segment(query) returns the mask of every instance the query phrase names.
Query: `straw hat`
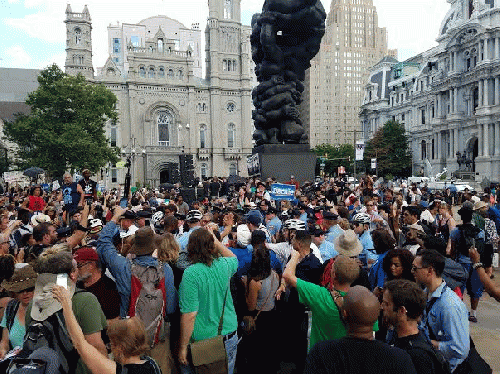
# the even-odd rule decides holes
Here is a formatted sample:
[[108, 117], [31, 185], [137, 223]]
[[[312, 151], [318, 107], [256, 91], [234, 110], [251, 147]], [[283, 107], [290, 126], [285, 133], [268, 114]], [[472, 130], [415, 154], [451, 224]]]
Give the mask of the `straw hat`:
[[339, 254], [344, 255], [348, 257], [354, 257], [359, 255], [363, 251], [363, 246], [359, 240], [356, 233], [352, 230], [346, 230], [344, 233], [335, 238], [334, 242], [335, 248], [339, 253]]
[[2, 287], [6, 290], [10, 292], [18, 293], [22, 291], [33, 287], [34, 289], [38, 274], [34, 270], [30, 264], [21, 268], [16, 268], [12, 277], [8, 280], [4, 280], [2, 283]]

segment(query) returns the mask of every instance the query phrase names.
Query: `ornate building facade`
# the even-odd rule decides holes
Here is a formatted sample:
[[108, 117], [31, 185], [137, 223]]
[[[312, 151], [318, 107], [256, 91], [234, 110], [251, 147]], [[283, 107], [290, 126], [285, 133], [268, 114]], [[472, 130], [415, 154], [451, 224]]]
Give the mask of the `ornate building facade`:
[[354, 130], [360, 130], [358, 118], [359, 110], [363, 97], [363, 87], [368, 75], [368, 69], [388, 53], [396, 56], [397, 50], [388, 51], [386, 29], [378, 27], [378, 15], [372, 0], [332, 0], [330, 9], [326, 22], [326, 31], [321, 43], [320, 51], [311, 62], [311, 66], [306, 73], [305, 91], [303, 97], [304, 101], [301, 106], [301, 112], [304, 119], [304, 123], [309, 124], [309, 134], [311, 147], [325, 143], [339, 145], [353, 142]]
[[373, 67], [364, 91], [364, 99], [361, 107], [360, 118], [365, 140], [369, 139], [388, 120], [396, 120], [403, 124], [410, 138], [414, 175], [423, 172], [434, 175], [446, 168], [451, 172], [459, 170], [459, 163], [469, 160], [463, 174], [474, 176], [477, 182], [485, 179], [500, 182], [500, 2], [492, 0], [448, 0], [452, 6], [442, 23], [437, 41], [439, 45], [404, 62], [386, 57]]
[[[164, 16], [151, 17], [136, 24], [112, 25], [108, 27], [109, 56], [104, 66], [95, 73], [92, 65], [91, 18], [86, 6], [82, 13], [74, 13], [69, 5], [66, 11], [67, 45], [66, 72], [70, 74], [82, 73], [90, 82], [103, 84], [116, 94], [119, 119], [116, 123], [108, 123], [107, 132], [112, 146], [120, 147], [124, 158], [131, 158], [132, 182], [157, 186], [162, 183], [174, 183], [179, 181], [179, 166], [185, 155], [192, 155], [194, 162], [194, 173], [196, 177], [225, 176], [236, 174], [246, 175], [246, 155], [251, 154], [252, 145], [251, 94], [251, 57], [249, 36], [251, 31], [249, 27], [241, 24], [240, 0], [215, 0], [209, 2], [209, 16], [205, 33], [206, 43], [206, 78], [201, 78], [201, 32], [195, 23], [190, 29], [176, 21]], [[125, 169], [110, 165], [105, 176], [105, 185], [110, 188], [124, 181]]]

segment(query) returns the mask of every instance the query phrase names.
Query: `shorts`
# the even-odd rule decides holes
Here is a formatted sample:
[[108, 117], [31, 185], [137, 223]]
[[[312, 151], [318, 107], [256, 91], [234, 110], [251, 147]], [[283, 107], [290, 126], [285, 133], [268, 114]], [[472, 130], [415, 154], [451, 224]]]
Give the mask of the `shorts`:
[[465, 289], [467, 289], [467, 292], [471, 298], [479, 298], [483, 295], [484, 287], [481, 282], [477, 271], [472, 268], [472, 263], [461, 263], [465, 270], [469, 275], [468, 280], [467, 278], [466, 286], [461, 288], [462, 294], [463, 294]]

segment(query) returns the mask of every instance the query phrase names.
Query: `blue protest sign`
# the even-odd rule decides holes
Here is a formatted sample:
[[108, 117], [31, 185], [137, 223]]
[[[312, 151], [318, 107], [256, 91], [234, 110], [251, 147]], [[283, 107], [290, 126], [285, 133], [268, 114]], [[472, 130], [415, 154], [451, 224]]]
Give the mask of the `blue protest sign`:
[[270, 194], [271, 198], [272, 199], [276, 201], [287, 200], [291, 201], [295, 200], [295, 189], [296, 189], [295, 185], [281, 184], [276, 183], [271, 185], [271, 190]]

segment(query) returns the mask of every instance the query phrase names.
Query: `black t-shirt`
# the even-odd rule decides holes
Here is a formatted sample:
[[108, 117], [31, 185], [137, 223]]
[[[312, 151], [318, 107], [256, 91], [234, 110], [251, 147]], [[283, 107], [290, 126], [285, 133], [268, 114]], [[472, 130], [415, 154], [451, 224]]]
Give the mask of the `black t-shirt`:
[[83, 177], [78, 183], [82, 188], [84, 194], [84, 198], [87, 199], [93, 198], [96, 191], [96, 189], [97, 183], [90, 179], [87, 182]]
[[[116, 369], [117, 367], [116, 374], [126, 373], [127, 374], [156, 374], [161, 373], [158, 368], [154, 363], [150, 361], [151, 359], [142, 364], [129, 364], [123, 365], [117, 364]], [[126, 370], [122, 369], [126, 368]]]
[[89, 287], [84, 290], [90, 292], [95, 295], [98, 300], [100, 304], [106, 319], [113, 319], [120, 316], [120, 296], [117, 290], [115, 282], [104, 274], [98, 281]]
[[367, 373], [372, 374], [416, 374], [416, 370], [408, 353], [398, 348], [389, 346], [388, 344], [375, 340], [368, 340], [346, 337], [337, 340], [320, 342], [315, 345], [307, 357], [304, 374], [320, 374], [324, 373], [349, 374], [363, 374]]
[[434, 359], [429, 351], [425, 350], [424, 348], [416, 347], [413, 345], [415, 342], [419, 342], [419, 344], [424, 344], [428, 346], [431, 351], [432, 348], [420, 331], [419, 334], [409, 336], [395, 339], [394, 346], [402, 349], [406, 351], [410, 356], [418, 374], [429, 373], [435, 373], [436, 369], [434, 363]]

